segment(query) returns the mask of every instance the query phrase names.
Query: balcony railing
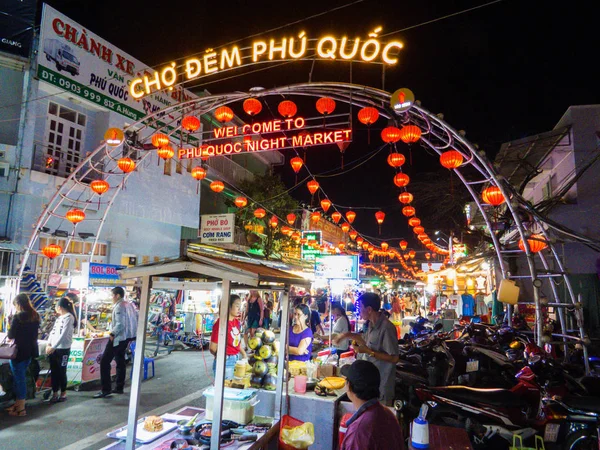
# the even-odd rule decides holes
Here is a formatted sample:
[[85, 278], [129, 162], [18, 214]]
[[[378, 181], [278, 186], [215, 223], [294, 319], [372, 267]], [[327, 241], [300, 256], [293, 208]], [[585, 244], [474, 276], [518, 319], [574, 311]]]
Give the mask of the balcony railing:
[[250, 181], [254, 179], [254, 174], [234, 161], [224, 156], [216, 157], [209, 158], [207, 163], [210, 168], [217, 172], [229, 183], [236, 186], [245, 181]]
[[[43, 142], [35, 141], [34, 146], [32, 165], [32, 170], [64, 178], [68, 177], [72, 172], [86, 156], [85, 154], [78, 156], [73, 155], [73, 153], [60, 149], [49, 149]], [[81, 180], [86, 183], [90, 182], [98, 177], [96, 171], [91, 171], [88, 175]], [[95, 162], [94, 165], [98, 170], [103, 170], [103, 164], [100, 162]]]

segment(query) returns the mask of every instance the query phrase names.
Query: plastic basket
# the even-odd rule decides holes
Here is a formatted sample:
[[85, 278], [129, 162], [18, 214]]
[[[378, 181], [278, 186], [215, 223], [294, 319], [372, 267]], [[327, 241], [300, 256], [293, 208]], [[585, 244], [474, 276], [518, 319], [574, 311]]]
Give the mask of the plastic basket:
[[284, 415], [280, 422], [280, 429], [278, 450], [298, 450], [297, 448], [283, 442], [281, 438], [281, 430], [285, 427], [296, 427], [302, 425], [304, 422], [293, 417], [288, 415]]

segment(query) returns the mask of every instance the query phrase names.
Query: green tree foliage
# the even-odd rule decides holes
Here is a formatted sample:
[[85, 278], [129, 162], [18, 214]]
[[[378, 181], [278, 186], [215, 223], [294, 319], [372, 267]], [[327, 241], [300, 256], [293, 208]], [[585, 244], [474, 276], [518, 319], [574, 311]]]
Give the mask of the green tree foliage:
[[[279, 231], [281, 226], [288, 225], [285, 221], [286, 215], [299, 209], [299, 203], [289, 195], [285, 186], [279, 177], [269, 174], [264, 175], [256, 175], [252, 181], [244, 181], [240, 186], [241, 192], [248, 197], [249, 204], [237, 212], [236, 217], [240, 226], [250, 223], [264, 226], [264, 232], [257, 235], [259, 239], [252, 244], [252, 248], [261, 249], [267, 259], [278, 255], [282, 247], [288, 243], [289, 238]], [[261, 207], [268, 211], [264, 219], [256, 219], [253, 213], [255, 209]], [[274, 213], [279, 219], [279, 226], [275, 229], [268, 224]]]

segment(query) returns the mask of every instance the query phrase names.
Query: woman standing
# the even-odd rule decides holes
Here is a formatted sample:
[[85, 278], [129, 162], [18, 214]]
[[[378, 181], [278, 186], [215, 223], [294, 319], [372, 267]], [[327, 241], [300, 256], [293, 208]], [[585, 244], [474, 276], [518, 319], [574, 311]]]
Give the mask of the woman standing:
[[51, 403], [62, 402], [66, 401], [67, 377], [67, 367], [73, 335], [74, 329], [77, 325], [77, 319], [75, 314], [74, 307], [69, 298], [65, 296], [58, 301], [55, 308], [56, 312], [59, 316], [56, 320], [48, 339], [49, 343], [46, 349], [46, 354], [49, 355], [51, 374], [51, 379], [53, 394], [49, 401]]
[[[334, 302], [331, 306], [332, 313], [335, 319], [332, 330], [332, 341], [338, 335], [345, 333], [350, 332], [350, 323], [344, 308], [340, 303]], [[348, 351], [349, 347], [349, 339], [342, 339], [334, 345], [337, 350], [338, 354]]]
[[303, 304], [298, 304], [294, 309], [294, 325], [290, 331], [289, 338], [289, 344], [288, 348], [290, 360], [303, 361], [310, 361], [312, 349], [313, 334], [310, 328], [309, 317], [310, 319], [310, 311], [307, 305]]
[[13, 339], [17, 348], [17, 353], [15, 358], [10, 361], [10, 366], [13, 374], [14, 386], [16, 397], [15, 403], [7, 409], [10, 415], [19, 417], [26, 416], [25, 403], [27, 393], [26, 378], [26, 371], [30, 363], [32, 358], [39, 356], [38, 344], [37, 341], [40, 322], [40, 317], [31, 304], [29, 297], [25, 294], [18, 294], [14, 301], [14, 305], [16, 309], [16, 313], [13, 318], [8, 333], [8, 338]]
[[[242, 337], [240, 320], [238, 318], [241, 311], [241, 298], [237, 295], [231, 295], [229, 301], [229, 314], [227, 328], [226, 353], [226, 358], [225, 379], [233, 379], [235, 365], [241, 355], [244, 359], [247, 355], [241, 346]], [[216, 374], [216, 357], [218, 346], [219, 318], [213, 326], [209, 350], [215, 357], [213, 364], [213, 374]]]
[[247, 323], [247, 330], [249, 334], [249, 337], [253, 337], [256, 331], [256, 329], [263, 326], [264, 314], [264, 305], [262, 300], [257, 290], [250, 290], [250, 297], [248, 301], [246, 313]]

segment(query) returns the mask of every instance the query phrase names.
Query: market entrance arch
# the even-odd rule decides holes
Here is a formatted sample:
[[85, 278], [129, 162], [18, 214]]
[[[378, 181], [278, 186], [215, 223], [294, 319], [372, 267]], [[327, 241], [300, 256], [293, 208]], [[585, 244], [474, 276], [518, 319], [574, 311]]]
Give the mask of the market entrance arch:
[[[420, 130], [420, 143], [440, 155], [450, 150], [460, 153], [462, 162], [451, 169], [465, 186], [479, 210], [489, 230], [494, 230], [493, 207], [482, 201], [480, 191], [487, 186], [495, 187], [497, 195], [507, 200], [504, 204], [514, 223], [515, 231], [512, 240], [501, 242], [494, 232], [490, 233], [499, 271], [504, 280], [519, 278], [519, 283], [529, 283], [527, 291], [532, 292], [536, 315], [535, 339], [539, 345], [555, 339], [567, 344], [583, 344], [586, 364], [588, 339], [584, 329], [582, 311], [543, 217], [535, 213], [514, 187], [499, 175], [484, 153], [467, 140], [462, 132], [455, 130], [439, 116], [431, 113], [416, 102], [398, 99], [398, 91], [392, 93], [371, 87], [339, 82], [311, 82], [254, 91], [212, 95], [180, 102], [148, 115], [124, 130], [135, 129], [141, 146], [145, 145], [137, 165], [159, 150], [149, 145], [156, 132], [172, 137], [179, 136], [182, 118], [192, 115], [199, 117], [249, 99], [284, 98], [297, 97], [326, 98], [350, 105], [355, 109], [374, 108], [382, 119], [394, 124], [395, 129], [413, 125]], [[122, 137], [111, 142], [110, 137], [88, 155], [59, 187], [39, 217], [20, 264], [19, 277], [22, 277], [31, 256], [42, 254], [36, 247], [40, 232], [52, 222], [63, 222], [67, 217], [59, 214], [61, 206], [77, 205], [77, 209], [84, 211], [92, 205], [99, 204], [102, 218], [98, 220], [94, 243], [90, 257], [94, 253], [105, 219], [126, 183], [135, 172], [125, 172], [118, 167], [122, 153]], [[561, 332], [553, 333], [554, 339], [544, 332], [544, 308], [548, 303], [541, 293], [545, 286], [553, 295], [552, 305], [558, 308]], [[182, 147], [175, 156], [180, 158], [219, 157], [217, 147], [209, 143], [196, 147]], [[526, 277], [510, 273], [506, 260], [507, 254], [523, 251], [527, 261], [528, 273]], [[112, 189], [89, 193], [89, 197], [83, 198], [77, 186], [87, 186], [90, 176], [106, 182]], [[579, 336], [567, 333], [565, 307], [574, 307]], [[277, 145], [258, 147], [253, 151], [269, 151], [295, 147], [291, 137], [287, 137]], [[315, 135], [319, 126], [307, 127], [304, 119], [288, 122], [288, 129], [305, 127], [304, 132]], [[228, 130], [225, 126], [219, 138], [229, 133], [231, 138], [244, 138], [244, 130]], [[567, 298], [562, 300], [554, 283], [561, 279], [566, 286]], [[51, 262], [53, 272], [61, 272], [62, 259], [60, 255]], [[341, 143], [350, 141], [352, 130], [348, 129], [338, 137]], [[242, 145], [231, 145], [232, 153], [237, 149], [252, 151]], [[274, 139], [256, 133], [261, 140], [273, 143]], [[530, 214], [532, 219], [525, 225], [522, 213]], [[257, 132], [264, 131], [263, 126], [276, 126], [263, 124], [256, 128]], [[539, 242], [544, 243], [542, 252], [535, 248]], [[433, 244], [432, 251], [445, 252]], [[520, 250], [515, 249], [516, 240], [520, 242]], [[314, 145], [332, 144], [321, 141]]]

